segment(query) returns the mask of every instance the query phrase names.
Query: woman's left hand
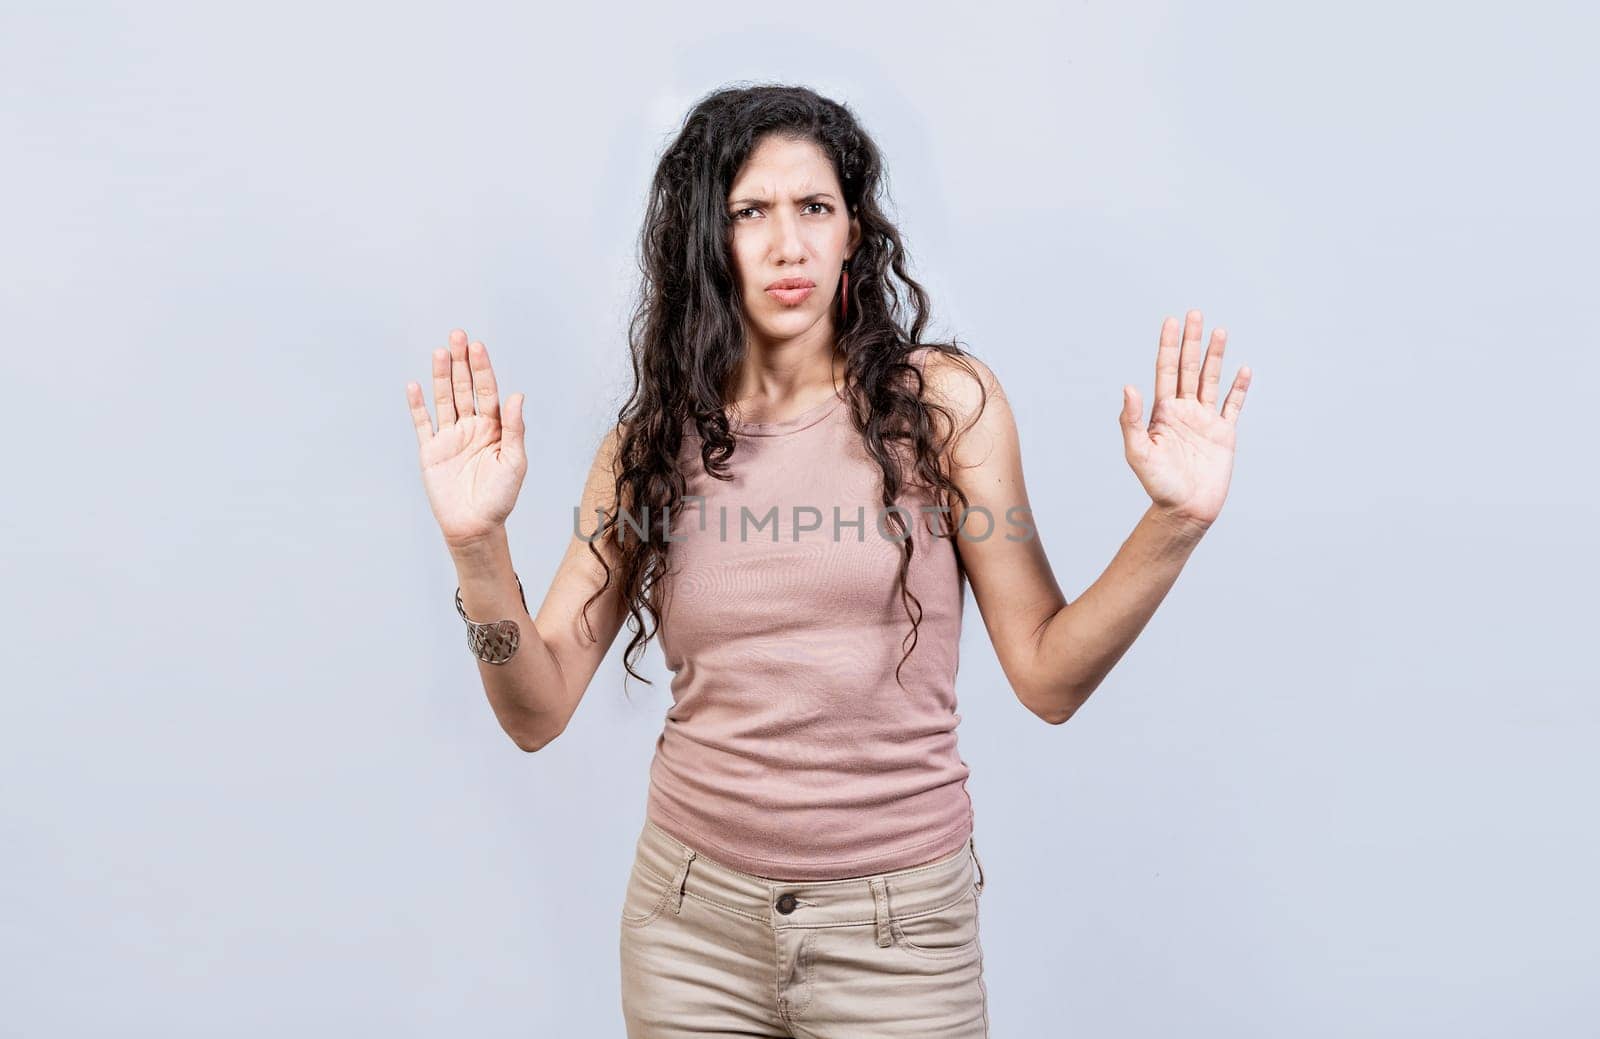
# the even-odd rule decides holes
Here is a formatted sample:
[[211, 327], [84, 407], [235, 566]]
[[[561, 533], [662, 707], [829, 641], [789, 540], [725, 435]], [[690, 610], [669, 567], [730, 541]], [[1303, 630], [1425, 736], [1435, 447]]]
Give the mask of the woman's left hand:
[[1235, 426], [1252, 376], [1247, 365], [1239, 368], [1219, 414], [1216, 401], [1226, 337], [1224, 329], [1214, 329], [1202, 365], [1201, 346], [1203, 323], [1201, 311], [1190, 310], [1181, 329], [1176, 319], [1164, 319], [1159, 338], [1154, 399], [1149, 425], [1141, 426], [1142, 402], [1136, 387], [1124, 385], [1124, 405], [1120, 419], [1128, 462], [1155, 505], [1177, 521], [1207, 529], [1219, 514], [1229, 488], [1235, 445]]

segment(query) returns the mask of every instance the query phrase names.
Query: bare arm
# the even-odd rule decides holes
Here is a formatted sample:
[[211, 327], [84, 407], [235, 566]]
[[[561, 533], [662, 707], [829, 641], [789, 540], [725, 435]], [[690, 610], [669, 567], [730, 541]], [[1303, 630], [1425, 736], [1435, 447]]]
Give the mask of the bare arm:
[[1045, 619], [1031, 653], [1030, 671], [1032, 695], [1038, 715], [1053, 724], [1065, 722], [1100, 684], [1140, 634], [1168, 592], [1203, 534], [1151, 505], [1102, 574], [1078, 599], [1066, 604]]
[[[514, 620], [521, 634], [517, 652], [503, 665], [475, 661], [489, 702], [503, 730], [523, 751], [537, 751], [561, 734], [616, 637], [626, 612], [614, 585], [589, 608], [587, 628], [580, 615], [585, 602], [604, 584], [604, 571], [575, 532], [535, 620], [524, 610], [503, 524], [514, 504], [526, 470], [521, 393], [509, 398], [502, 421], [496, 384], [485, 347], [455, 330], [448, 349], [433, 352], [433, 386], [439, 429], [434, 431], [416, 384], [407, 385], [407, 395], [418, 439], [425, 489], [457, 569], [463, 609], [473, 621]], [[619, 436], [612, 430], [598, 448], [581, 496], [580, 515], [594, 517], [596, 507], [611, 512], [612, 468]], [[605, 541], [596, 545], [614, 568], [616, 561]]]
[[973, 518], [956, 542], [999, 661], [1020, 702], [1052, 725], [1066, 721], [1091, 695], [1145, 627], [1220, 507], [1231, 469], [1233, 425], [1248, 382], [1248, 369], [1242, 370], [1219, 417], [1214, 411], [1215, 385], [1220, 372], [1222, 332], [1217, 332], [1202, 375], [1198, 358], [1199, 313], [1189, 313], [1194, 353], [1186, 336], [1181, 368], [1176, 324], [1164, 322], [1157, 362], [1157, 405], [1149, 430], [1139, 428], [1138, 394], [1125, 392], [1122, 420], [1129, 462], [1152, 495], [1152, 503], [1104, 572], [1079, 598], [1068, 603], [1059, 588], [1031, 518], [1015, 421], [999, 382], [985, 365], [969, 357], [989, 400], [980, 413], [980, 384], [955, 364], [935, 354], [928, 365], [930, 395], [951, 409], [958, 426], [946, 464], [974, 510], [982, 509], [995, 519], [993, 533], [980, 537], [988, 521]]
[[[606, 574], [575, 531], [535, 618], [530, 618], [520, 602], [504, 527], [484, 542], [452, 547], [464, 609], [473, 620], [513, 618], [523, 633], [519, 650], [505, 665], [476, 661], [488, 699], [501, 726], [519, 747], [530, 752], [539, 750], [563, 732], [620, 630], [626, 613], [615, 584], [589, 607], [586, 625], [582, 613], [585, 603], [604, 584]], [[595, 508], [614, 513], [611, 466], [618, 437], [613, 431], [600, 445], [581, 496], [580, 515], [589, 518], [581, 525], [585, 536], [592, 537], [598, 524]], [[595, 544], [615, 570], [617, 562], [612, 541], [606, 540]]]

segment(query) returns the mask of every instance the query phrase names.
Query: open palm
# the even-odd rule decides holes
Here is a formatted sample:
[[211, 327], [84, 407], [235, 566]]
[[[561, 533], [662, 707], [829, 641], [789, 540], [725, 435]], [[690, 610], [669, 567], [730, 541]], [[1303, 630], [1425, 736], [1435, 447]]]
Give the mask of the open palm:
[[448, 544], [466, 544], [490, 534], [503, 525], [512, 510], [527, 469], [522, 393], [508, 398], [502, 419], [495, 376], [483, 343], [468, 343], [465, 332], [457, 328], [451, 332], [449, 348], [432, 351], [433, 393], [439, 426], [435, 432], [417, 383], [407, 384], [407, 397], [419, 445], [419, 462], [430, 505]]
[[1236, 424], [1251, 377], [1248, 366], [1240, 367], [1219, 413], [1216, 399], [1227, 332], [1215, 328], [1202, 363], [1201, 344], [1203, 321], [1200, 310], [1190, 310], [1181, 328], [1175, 318], [1164, 320], [1159, 338], [1154, 399], [1148, 426], [1141, 426], [1142, 404], [1136, 387], [1124, 385], [1124, 404], [1120, 419], [1124, 436], [1126, 459], [1155, 505], [1184, 520], [1208, 527], [1216, 519], [1228, 492], [1234, 455]]

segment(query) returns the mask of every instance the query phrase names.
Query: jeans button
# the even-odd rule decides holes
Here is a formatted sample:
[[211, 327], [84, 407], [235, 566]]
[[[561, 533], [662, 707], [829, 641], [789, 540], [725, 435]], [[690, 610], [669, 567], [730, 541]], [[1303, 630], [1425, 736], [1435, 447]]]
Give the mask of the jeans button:
[[779, 913], [786, 915], [790, 914], [796, 908], [797, 900], [793, 894], [786, 893], [777, 900], [776, 907]]

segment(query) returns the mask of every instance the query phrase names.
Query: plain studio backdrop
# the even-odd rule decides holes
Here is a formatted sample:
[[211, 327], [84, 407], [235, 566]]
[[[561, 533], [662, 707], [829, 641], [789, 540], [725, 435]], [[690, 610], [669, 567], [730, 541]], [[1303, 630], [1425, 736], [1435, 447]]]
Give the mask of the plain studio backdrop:
[[628, 389], [624, 328], [637, 283], [634, 244], [655, 159], [697, 97], [727, 83], [800, 82], [849, 104], [885, 149], [893, 205], [936, 322], [994, 368], [1012, 396], [1041, 537], [1069, 599], [1099, 575], [1148, 502], [1123, 457], [1116, 418], [1125, 381], [1150, 400], [1159, 323], [1194, 306], [1230, 332], [1225, 377], [1253, 368], [1229, 503], [1139, 641], [1074, 719], [1052, 728], [1022, 709], [1004, 680], [969, 591], [959, 676], [960, 736], [987, 880], [981, 932], [996, 1037], [1574, 1036], [1598, 1019], [1595, 652], [1595, 192], [1593, 22], [1577, 5], [983, 4], [602, 7], [9, 5], [0, 13], [1, 292], [8, 408], [3, 714], [0, 718], [0, 1034], [20, 1036], [619, 1036], [618, 918], [671, 679], [653, 642], [624, 696], [620, 637], [562, 738], [536, 755], [521, 753], [495, 723], [453, 606], [454, 571], [422, 490], [404, 391], [455, 326], [488, 344], [505, 391], [528, 394], [530, 474], [509, 525], [514, 561], [535, 611], [561, 556], [588, 461]]

